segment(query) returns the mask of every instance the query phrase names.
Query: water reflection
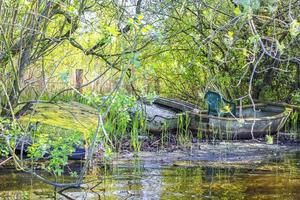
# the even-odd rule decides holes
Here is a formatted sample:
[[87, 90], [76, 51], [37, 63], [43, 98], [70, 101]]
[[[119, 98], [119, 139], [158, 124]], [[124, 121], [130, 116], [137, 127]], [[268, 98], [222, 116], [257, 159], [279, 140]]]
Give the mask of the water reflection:
[[[99, 167], [88, 176], [86, 180], [94, 180], [86, 185], [81, 189], [69, 189], [63, 192], [63, 195], [56, 193], [54, 188], [38, 181], [29, 175], [10, 169], [0, 169], [0, 199], [88, 199], [298, 199], [300, 195], [300, 152], [286, 155], [279, 159], [272, 159], [266, 164], [251, 168], [247, 167], [222, 167], [184, 166], [162, 165], [159, 163], [125, 163], [104, 169]], [[65, 175], [62, 178], [65, 182], [73, 180], [73, 178]]]

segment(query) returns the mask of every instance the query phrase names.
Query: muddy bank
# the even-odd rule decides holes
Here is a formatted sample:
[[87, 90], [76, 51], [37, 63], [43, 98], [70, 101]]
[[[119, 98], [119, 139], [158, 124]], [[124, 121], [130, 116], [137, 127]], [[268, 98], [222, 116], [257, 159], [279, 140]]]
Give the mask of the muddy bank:
[[172, 151], [168, 150], [160, 150], [155, 152], [143, 151], [137, 153], [129, 152], [115, 155], [112, 160], [112, 165], [128, 164], [133, 162], [131, 161], [138, 161], [142, 165], [146, 167], [166, 166], [170, 166], [170, 165], [186, 167], [201, 166], [216, 166], [220, 167], [225, 166], [234, 166], [238, 165], [253, 166], [261, 164], [267, 160], [273, 158], [280, 159], [283, 154], [291, 153], [300, 151], [300, 146], [296, 144], [290, 145], [278, 145], [276, 144], [270, 145], [263, 142], [243, 141], [233, 141], [231, 142], [220, 142], [216, 144], [206, 143], [195, 143], [187, 148], [177, 148]]

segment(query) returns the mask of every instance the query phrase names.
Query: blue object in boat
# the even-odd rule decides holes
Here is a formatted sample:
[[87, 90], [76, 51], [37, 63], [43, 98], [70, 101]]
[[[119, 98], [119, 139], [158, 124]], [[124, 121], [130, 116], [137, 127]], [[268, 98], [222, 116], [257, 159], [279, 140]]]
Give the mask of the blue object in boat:
[[233, 101], [229, 101], [223, 98], [219, 93], [212, 91], [208, 91], [205, 95], [204, 99], [205, 99], [208, 104], [208, 115], [220, 116], [221, 117], [228, 115], [236, 115], [236, 105]]

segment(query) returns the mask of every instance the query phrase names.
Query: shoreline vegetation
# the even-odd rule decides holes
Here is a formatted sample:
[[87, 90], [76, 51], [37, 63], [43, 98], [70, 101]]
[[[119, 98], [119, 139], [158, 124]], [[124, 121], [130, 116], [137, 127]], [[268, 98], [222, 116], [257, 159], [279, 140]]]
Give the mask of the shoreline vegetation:
[[[280, 159], [280, 151], [294, 154], [292, 169], [299, 164], [297, 154], [300, 138], [300, 0], [263, 0], [182, 0], [178, 1], [144, 0], [19, 0], [0, 0], [0, 171], [12, 163], [16, 170], [30, 175], [60, 191], [70, 187], [78, 189], [86, 184], [85, 179], [99, 164], [119, 156], [134, 162], [140, 158], [145, 161], [157, 155], [174, 158], [172, 166], [197, 168], [224, 160], [230, 164], [256, 166], [255, 159], [260, 161], [271, 156]], [[81, 159], [80, 170], [74, 171], [70, 168], [71, 158]], [[73, 177], [72, 182], [64, 182], [62, 177], [66, 171]], [[218, 168], [227, 163], [219, 162]], [[158, 105], [157, 100], [166, 107]], [[264, 105], [260, 102], [272, 102]], [[235, 140], [244, 138], [253, 140]]]
[[[15, 139], [17, 143], [16, 147], [19, 153], [13, 155], [8, 151], [5, 158], [1, 160], [1, 167], [9, 166], [17, 161], [24, 166], [28, 166], [43, 170], [58, 177], [65, 173], [72, 174], [77, 177], [83, 179], [85, 175], [81, 175], [82, 171], [73, 171], [68, 166], [72, 163], [70, 155], [79, 147], [85, 150], [85, 154], [82, 169], [87, 173], [93, 166], [95, 161], [99, 165], [111, 162], [122, 162], [123, 157], [129, 160], [134, 159], [138, 160], [149, 159], [143, 156], [148, 153], [155, 155], [165, 154], [165, 156], [175, 156], [178, 160], [172, 160], [175, 166], [185, 167], [200, 166], [246, 166], [255, 165], [279, 150], [283, 152], [293, 152], [299, 150], [297, 146], [299, 142], [296, 135], [280, 132], [275, 135], [264, 138], [257, 138], [254, 140], [234, 140], [228, 141], [219, 139], [210, 134], [204, 134], [192, 132], [185, 128], [185, 122], [179, 123], [183, 119], [179, 118], [177, 130], [170, 130], [166, 129], [159, 133], [151, 133], [145, 129], [147, 121], [140, 115], [140, 111], [136, 110], [137, 100], [121, 95], [116, 97], [115, 102], [110, 104], [112, 107], [105, 122], [105, 133], [99, 136], [107, 143], [97, 143], [92, 149], [93, 153], [89, 155], [92, 143], [85, 143], [92, 140], [94, 129], [98, 122], [97, 110], [93, 107], [76, 102], [37, 103], [18, 120], [24, 127], [27, 125], [30, 135], [22, 135], [22, 132], [16, 132]], [[43, 181], [56, 187], [78, 187], [83, 183], [56, 183], [44, 178], [35, 172], [30, 172]], [[195, 154], [206, 156], [194, 157], [194, 161], [188, 162], [182, 162], [175, 154], [185, 157], [184, 155]], [[285, 126], [295, 128], [290, 120]], [[132, 115], [130, 111], [135, 110], [138, 115]], [[216, 156], [216, 152], [222, 152], [220, 157]], [[21, 137], [24, 140], [18, 140], [17, 137]], [[121, 116], [119, 110], [123, 110]], [[244, 149], [242, 152], [236, 149]], [[65, 171], [66, 166], [70, 170]], [[226, 151], [231, 152], [227, 155]], [[85, 163], [90, 162], [88, 166]], [[119, 123], [123, 121], [123, 125]], [[22, 148], [20, 151], [20, 144]], [[254, 149], [252, 152], [250, 148]]]

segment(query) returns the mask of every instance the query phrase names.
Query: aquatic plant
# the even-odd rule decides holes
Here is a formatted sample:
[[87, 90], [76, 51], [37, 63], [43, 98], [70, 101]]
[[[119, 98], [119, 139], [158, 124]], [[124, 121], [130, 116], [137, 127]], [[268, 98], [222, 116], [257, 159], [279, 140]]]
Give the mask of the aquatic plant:
[[188, 146], [190, 146], [192, 137], [192, 135], [189, 129], [190, 119], [189, 115], [186, 111], [185, 113], [178, 116], [177, 123], [177, 138], [179, 145], [187, 147]]
[[291, 113], [290, 118], [291, 122], [290, 120], [291, 126], [291, 131], [296, 133], [300, 132], [298, 130], [298, 123], [299, 113], [296, 111], [295, 111]]
[[164, 148], [164, 145], [168, 144], [170, 138], [170, 134], [168, 125], [167, 121], [164, 121], [163, 123], [161, 135], [161, 140], [160, 138], [161, 142], [161, 148]]
[[130, 96], [120, 93], [116, 93], [113, 101], [109, 102], [110, 110], [105, 122], [105, 128], [113, 144], [117, 144], [118, 150], [121, 151], [123, 142], [126, 138], [130, 140], [130, 144], [135, 151], [140, 151], [140, 147], [141, 145], [139, 141], [139, 134], [146, 131], [146, 122], [144, 114], [142, 109], [137, 102], [136, 98], [134, 96]]
[[273, 144], [274, 143], [274, 139], [272, 135], [266, 135], [265, 137], [267, 145], [268, 144]]
[[139, 139], [139, 127], [140, 123], [139, 123], [141, 118], [140, 114], [136, 113], [132, 121], [132, 126], [130, 132], [130, 142], [132, 147], [135, 152], [139, 152], [140, 150], [141, 145]]

